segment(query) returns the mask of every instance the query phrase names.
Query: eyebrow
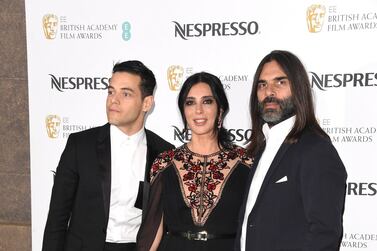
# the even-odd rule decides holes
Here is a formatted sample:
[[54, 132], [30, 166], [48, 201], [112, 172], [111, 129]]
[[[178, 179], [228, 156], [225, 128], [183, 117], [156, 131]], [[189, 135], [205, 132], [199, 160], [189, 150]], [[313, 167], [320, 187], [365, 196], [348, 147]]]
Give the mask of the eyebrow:
[[[132, 89], [127, 87], [123, 87], [119, 89], [121, 90], [125, 91], [123, 90], [129, 91], [134, 93], [135, 91]], [[114, 87], [109, 85], [108, 88], [109, 89], [110, 89], [114, 90], [115, 88]]]
[[[212, 96], [205, 96], [201, 97], [201, 99], [211, 98], [215, 98]], [[194, 97], [190, 96], [189, 96], [185, 99], [196, 99]]]
[[[288, 77], [286, 76], [279, 76], [281, 77], [277, 77], [272, 80], [278, 81], [286, 79], [288, 80]], [[265, 83], [268, 81], [266, 80], [261, 79], [257, 81], [258, 85], [260, 83]]]

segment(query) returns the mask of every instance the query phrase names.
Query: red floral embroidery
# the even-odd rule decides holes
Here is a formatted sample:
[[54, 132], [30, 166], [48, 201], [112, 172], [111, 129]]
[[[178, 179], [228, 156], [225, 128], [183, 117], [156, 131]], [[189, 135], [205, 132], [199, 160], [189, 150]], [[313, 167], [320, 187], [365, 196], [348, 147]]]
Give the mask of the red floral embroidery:
[[197, 188], [198, 187], [192, 184], [189, 184], [188, 190], [192, 192], [196, 191]]
[[207, 184], [207, 189], [211, 191], [215, 190], [216, 188], [216, 184], [214, 183], [211, 183]]
[[183, 181], [191, 180], [194, 179], [194, 174], [195, 176], [194, 172], [189, 172], [183, 175]]
[[201, 155], [191, 152], [186, 145], [163, 153], [153, 162], [151, 170], [151, 181], [173, 161], [179, 173], [183, 190], [181, 190], [186, 202], [191, 209], [194, 223], [198, 225], [203, 225], [206, 221], [221, 195], [222, 190], [221, 186], [226, 182], [227, 176], [234, 165], [240, 161], [246, 165], [250, 166], [252, 162], [243, 148], [236, 146], [230, 149], [220, 151], [210, 155]]
[[194, 220], [198, 225], [203, 224], [216, 203], [216, 201], [219, 197], [220, 190], [217, 188], [224, 182], [225, 178], [224, 171], [229, 174], [230, 167], [228, 162], [238, 159], [244, 162], [248, 159], [244, 152], [239, 150], [243, 148], [235, 146], [231, 149], [227, 150], [223, 150], [210, 155], [199, 155], [192, 152], [185, 146], [176, 149], [174, 160], [178, 169], [187, 192], [182, 192], [188, 201], [190, 206], [195, 212], [193, 214]]
[[214, 173], [213, 171], [213, 178], [216, 179], [223, 180], [224, 178], [224, 174], [219, 171], [215, 171]]

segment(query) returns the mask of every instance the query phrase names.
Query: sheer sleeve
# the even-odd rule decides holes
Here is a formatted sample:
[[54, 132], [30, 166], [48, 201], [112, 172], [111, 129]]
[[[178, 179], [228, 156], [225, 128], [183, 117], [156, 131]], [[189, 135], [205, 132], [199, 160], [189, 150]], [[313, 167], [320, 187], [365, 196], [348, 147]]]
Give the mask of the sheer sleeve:
[[157, 233], [158, 229], [160, 225], [163, 214], [162, 196], [163, 192], [163, 170], [167, 167], [171, 160], [174, 154], [174, 151], [168, 151], [161, 154], [156, 159], [152, 165], [151, 172], [151, 182], [150, 191], [147, 209], [145, 218], [142, 223], [137, 236], [137, 251], [149, 251], [152, 245]]
[[137, 251], [149, 251], [156, 236], [162, 217], [162, 186], [163, 188], [162, 177], [164, 175], [158, 175], [153, 182], [150, 189], [150, 196], [146, 216], [144, 220], [141, 225], [140, 229], [137, 236]]

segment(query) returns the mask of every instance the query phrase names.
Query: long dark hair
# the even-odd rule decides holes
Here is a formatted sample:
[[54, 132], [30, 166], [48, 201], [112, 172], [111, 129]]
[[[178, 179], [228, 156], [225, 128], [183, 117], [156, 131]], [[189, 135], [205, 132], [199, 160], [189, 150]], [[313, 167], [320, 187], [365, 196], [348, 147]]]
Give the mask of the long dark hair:
[[310, 128], [316, 133], [324, 137], [328, 137], [328, 136], [319, 125], [315, 117], [313, 97], [309, 79], [305, 68], [299, 58], [290, 52], [279, 50], [275, 50], [264, 57], [258, 66], [254, 76], [253, 86], [250, 98], [250, 111], [252, 123], [252, 133], [248, 150], [250, 155], [254, 156], [260, 152], [265, 147], [264, 136], [262, 129], [264, 122], [258, 110], [258, 104], [257, 91], [258, 81], [264, 65], [272, 61], [276, 61], [280, 66], [289, 79], [292, 96], [292, 100], [295, 107], [295, 113], [296, 117], [294, 125], [292, 129], [286, 137], [285, 142], [291, 144], [296, 142], [305, 128]]
[[223, 123], [220, 123], [221, 127], [218, 129], [219, 120], [222, 122], [229, 110], [229, 105], [224, 88], [219, 78], [212, 74], [205, 72], [199, 72], [188, 77], [182, 86], [178, 98], [178, 104], [185, 130], [187, 130], [187, 120], [184, 113], [184, 105], [189, 92], [193, 86], [201, 82], [208, 84], [212, 92], [214, 98], [218, 107], [217, 112], [216, 118], [214, 123], [215, 133], [217, 135], [219, 147], [225, 148], [229, 148], [231, 145], [230, 135], [227, 130], [223, 127]]

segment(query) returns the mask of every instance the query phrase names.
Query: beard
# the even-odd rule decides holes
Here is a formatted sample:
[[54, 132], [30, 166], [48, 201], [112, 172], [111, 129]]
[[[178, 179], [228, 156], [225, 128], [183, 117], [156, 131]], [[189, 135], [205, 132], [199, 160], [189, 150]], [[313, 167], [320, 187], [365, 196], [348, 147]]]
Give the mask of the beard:
[[[274, 97], [266, 97], [262, 102], [258, 102], [258, 110], [263, 120], [270, 125], [275, 125], [294, 115], [295, 111], [295, 107], [293, 103], [292, 97], [289, 97], [285, 99], [278, 99]], [[280, 108], [276, 109], [265, 109], [265, 104], [268, 103], [273, 103], [271, 102], [278, 104]]]

